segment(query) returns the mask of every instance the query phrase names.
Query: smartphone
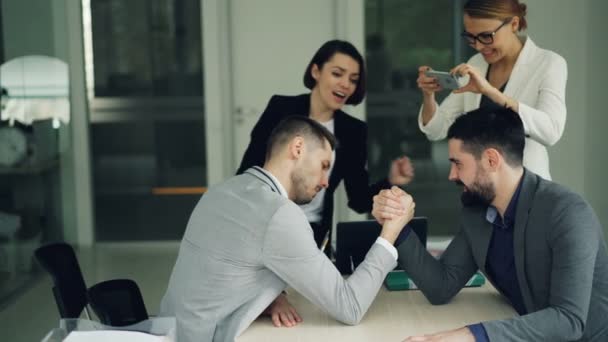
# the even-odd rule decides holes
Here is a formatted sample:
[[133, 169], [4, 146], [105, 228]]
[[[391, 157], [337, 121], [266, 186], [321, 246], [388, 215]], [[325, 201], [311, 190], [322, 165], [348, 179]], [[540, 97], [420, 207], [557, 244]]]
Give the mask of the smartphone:
[[425, 73], [426, 76], [435, 78], [440, 86], [444, 89], [457, 89], [465, 85], [464, 78], [453, 75], [447, 72], [438, 71], [432, 70], [427, 70]]

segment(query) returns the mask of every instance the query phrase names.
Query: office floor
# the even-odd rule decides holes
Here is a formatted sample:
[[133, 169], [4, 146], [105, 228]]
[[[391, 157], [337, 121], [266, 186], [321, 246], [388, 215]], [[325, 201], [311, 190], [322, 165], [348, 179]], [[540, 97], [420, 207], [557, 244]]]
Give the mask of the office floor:
[[[135, 280], [140, 287], [145, 303], [150, 314], [156, 314], [178, 251], [179, 242], [155, 242], [153, 243], [101, 243], [90, 249], [81, 249], [77, 251], [77, 256], [84, 275], [86, 284], [90, 286], [100, 281], [111, 279], [126, 278]], [[51, 291], [52, 283], [48, 275], [44, 274], [28, 289], [11, 303], [4, 306], [0, 312], [0, 341], [25, 342], [40, 341], [48, 331], [58, 326], [59, 316]]]

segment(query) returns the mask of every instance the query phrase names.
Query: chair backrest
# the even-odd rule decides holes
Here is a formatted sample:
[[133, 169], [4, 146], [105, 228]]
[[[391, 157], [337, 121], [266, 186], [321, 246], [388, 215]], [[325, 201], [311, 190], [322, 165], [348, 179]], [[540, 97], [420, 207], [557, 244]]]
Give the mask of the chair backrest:
[[39, 247], [35, 252], [35, 257], [41, 265], [50, 275], [54, 284], [53, 291], [61, 318], [78, 318], [85, 307], [87, 303], [86, 294], [87, 289], [82, 274], [80, 267], [73, 249], [69, 244], [63, 243], [53, 243]]
[[99, 319], [101, 323], [114, 326], [124, 326], [134, 324], [149, 318], [141, 293], [138, 286], [133, 280], [125, 279], [115, 279], [101, 282], [89, 288], [87, 295], [89, 304]]
[[[337, 236], [336, 253], [336, 266], [342, 274], [351, 274], [358, 265], [364, 260], [365, 256], [381, 232], [382, 227], [374, 220], [364, 220], [366, 221], [342, 222], [338, 223], [336, 229]], [[407, 225], [418, 238], [424, 246], [426, 246], [427, 232], [427, 217], [414, 217]], [[403, 229], [402, 234], [406, 231]]]

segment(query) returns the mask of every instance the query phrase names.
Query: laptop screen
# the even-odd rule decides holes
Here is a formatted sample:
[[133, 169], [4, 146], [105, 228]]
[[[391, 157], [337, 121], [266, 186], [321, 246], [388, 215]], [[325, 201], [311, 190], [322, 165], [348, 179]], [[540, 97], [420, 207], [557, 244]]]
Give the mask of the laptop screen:
[[[381, 232], [382, 227], [376, 220], [367, 220], [365, 221], [343, 222], [338, 222], [336, 230], [337, 235], [336, 248], [336, 266], [342, 274], [351, 274], [358, 265], [364, 260], [365, 256]], [[407, 225], [425, 247], [427, 238], [427, 217], [414, 217]], [[407, 230], [405, 228], [401, 234]], [[402, 240], [398, 237], [397, 241]]]

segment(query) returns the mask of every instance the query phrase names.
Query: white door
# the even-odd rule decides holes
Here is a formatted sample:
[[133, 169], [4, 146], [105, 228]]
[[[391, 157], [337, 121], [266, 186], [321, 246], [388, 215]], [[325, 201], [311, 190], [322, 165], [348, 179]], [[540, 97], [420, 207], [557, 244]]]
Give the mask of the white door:
[[[302, 80], [305, 68], [316, 51], [325, 41], [332, 39], [349, 40], [364, 54], [364, 4], [362, 0], [203, 0], [204, 29], [205, 95], [208, 144], [207, 157], [209, 161], [209, 184], [214, 184], [234, 174], [249, 142], [251, 130], [259, 118], [270, 98], [274, 94], [295, 95], [307, 92]], [[342, 190], [338, 190], [335, 205], [335, 221], [362, 218], [346, 208], [346, 199]], [[364, 119], [364, 104], [346, 109], [349, 114]]]
[[273, 94], [294, 95], [307, 92], [302, 81], [304, 70], [315, 51], [326, 41], [336, 37], [334, 1], [322, 0], [231, 0], [229, 14], [231, 22], [232, 83], [233, 87], [234, 159], [236, 170], [250, 139], [250, 132]]
[[[233, 101], [233, 154], [235, 171], [250, 140], [250, 132], [273, 94], [296, 95], [309, 91], [303, 85], [303, 72], [317, 49], [326, 41], [332, 39], [344, 39], [353, 43], [364, 54], [363, 0], [231, 0], [229, 10], [231, 37], [231, 54]], [[343, 189], [338, 189], [335, 205], [334, 222], [364, 218], [346, 208], [346, 199]], [[347, 112], [363, 119], [364, 104], [353, 108], [347, 108]]]

